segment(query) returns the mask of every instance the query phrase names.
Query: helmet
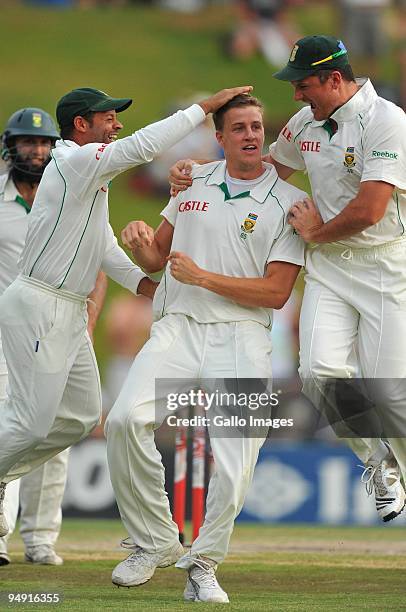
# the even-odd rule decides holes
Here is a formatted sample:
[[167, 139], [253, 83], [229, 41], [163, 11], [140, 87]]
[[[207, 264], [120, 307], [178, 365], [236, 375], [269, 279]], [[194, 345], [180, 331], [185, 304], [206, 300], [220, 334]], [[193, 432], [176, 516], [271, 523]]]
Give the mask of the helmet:
[[10, 138], [18, 136], [35, 136], [48, 137], [54, 142], [61, 137], [51, 116], [42, 109], [29, 107], [21, 109], [12, 114], [7, 123], [4, 131], [2, 135], [2, 155], [3, 159], [8, 159], [10, 155]]

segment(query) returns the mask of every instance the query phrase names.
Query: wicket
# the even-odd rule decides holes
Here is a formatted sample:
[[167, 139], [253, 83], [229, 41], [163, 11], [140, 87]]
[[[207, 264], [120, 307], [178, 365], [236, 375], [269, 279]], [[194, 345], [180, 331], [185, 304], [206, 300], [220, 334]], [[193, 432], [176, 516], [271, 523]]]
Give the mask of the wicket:
[[[207, 451], [209, 475], [213, 464], [211, 452], [206, 446], [206, 428], [203, 426], [198, 426], [191, 429], [192, 441], [192, 456], [191, 460], [192, 474], [191, 492], [192, 508], [192, 541], [194, 541], [197, 537], [204, 518], [205, 502], [206, 490], [205, 492], [206, 454]], [[176, 430], [175, 453], [174, 486], [173, 505], [173, 517], [178, 526], [180, 542], [183, 544], [185, 539], [185, 524], [187, 489], [188, 455], [187, 450], [188, 428], [181, 426]]]

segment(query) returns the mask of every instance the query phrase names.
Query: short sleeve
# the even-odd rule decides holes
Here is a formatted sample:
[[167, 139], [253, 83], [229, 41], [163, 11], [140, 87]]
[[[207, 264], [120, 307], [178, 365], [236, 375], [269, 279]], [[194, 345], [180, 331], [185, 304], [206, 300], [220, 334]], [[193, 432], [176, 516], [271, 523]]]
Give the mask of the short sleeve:
[[274, 261], [283, 261], [301, 266], [304, 266], [304, 254], [305, 244], [302, 238], [297, 234], [295, 232], [292, 226], [288, 224], [285, 216], [283, 223], [283, 227], [279, 235], [274, 242], [267, 259], [267, 263], [270, 263]]
[[302, 154], [296, 141], [296, 135], [300, 133], [302, 124], [303, 122], [299, 115], [302, 113], [298, 113], [292, 117], [281, 131], [276, 141], [270, 145], [269, 152], [274, 160], [282, 164], [295, 170], [305, 170], [305, 163]]
[[166, 207], [160, 212], [161, 216], [165, 218], [174, 228], [175, 225], [178, 211], [178, 207], [179, 203], [178, 200], [178, 196], [171, 198], [168, 203]]
[[406, 189], [406, 115], [401, 109], [393, 106], [393, 111], [389, 113], [389, 108], [378, 121], [371, 122], [365, 131], [364, 142], [364, 162], [361, 182], [370, 181], [384, 181], [402, 190]]

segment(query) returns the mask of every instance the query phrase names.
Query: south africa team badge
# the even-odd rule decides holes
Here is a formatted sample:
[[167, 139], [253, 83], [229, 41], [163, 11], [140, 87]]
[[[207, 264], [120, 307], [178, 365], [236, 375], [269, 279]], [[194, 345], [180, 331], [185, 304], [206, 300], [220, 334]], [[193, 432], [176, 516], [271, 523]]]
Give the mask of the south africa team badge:
[[241, 226], [241, 231], [242, 229], [240, 236], [241, 238], [245, 239], [247, 238], [247, 234], [251, 234], [254, 230], [258, 215], [253, 213], [249, 213], [248, 215]]
[[355, 163], [355, 158], [354, 147], [347, 147], [344, 158], [344, 166], [348, 168], [351, 168], [355, 166], [356, 162]]
[[42, 117], [41, 113], [33, 112], [32, 115], [32, 123], [33, 127], [37, 128], [41, 128], [42, 126]]

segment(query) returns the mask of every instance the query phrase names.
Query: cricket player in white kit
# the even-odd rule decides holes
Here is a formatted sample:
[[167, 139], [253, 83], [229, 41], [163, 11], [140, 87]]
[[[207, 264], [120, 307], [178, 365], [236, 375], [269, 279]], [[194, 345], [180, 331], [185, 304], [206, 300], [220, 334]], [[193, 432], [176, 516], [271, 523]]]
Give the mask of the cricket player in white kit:
[[[56, 112], [62, 138], [57, 143], [39, 186], [30, 216], [26, 244], [19, 263], [21, 274], [6, 290], [0, 298], [0, 325], [4, 352], [9, 373], [9, 394], [2, 411], [2, 427], [0, 431], [0, 502], [6, 483], [25, 474], [87, 435], [99, 421], [101, 410], [100, 385], [97, 366], [91, 342], [86, 333], [87, 318], [86, 297], [93, 289], [98, 272], [101, 268], [113, 279], [130, 290], [152, 297], [156, 285], [132, 262], [118, 245], [108, 220], [108, 197], [109, 183], [115, 176], [129, 168], [149, 161], [189, 133], [211, 112], [238, 93], [249, 91], [250, 86], [222, 91], [208, 99], [116, 142], [117, 135], [122, 126], [116, 115], [132, 104], [132, 99], [116, 99], [97, 89], [81, 88], [69, 92], [58, 103]], [[7, 533], [8, 528], [0, 503], [0, 537]]]
[[[331, 36], [310, 36], [296, 41], [287, 66], [273, 76], [292, 82], [296, 100], [309, 104], [289, 120], [270, 149], [278, 173], [285, 178], [297, 170], [307, 170], [313, 197], [292, 207], [290, 223], [307, 242], [316, 244], [306, 252], [306, 284], [300, 322], [300, 368], [305, 392], [317, 405], [325, 382], [332, 379], [348, 379], [360, 376], [367, 379], [406, 379], [405, 261], [406, 257], [405, 222], [406, 190], [406, 117], [403, 110], [377, 95], [370, 81], [354, 79], [344, 44]], [[390, 448], [379, 438], [355, 438], [346, 440], [366, 466], [364, 475], [370, 493], [374, 484], [377, 510], [383, 522], [395, 518], [405, 506], [405, 492], [400, 482], [401, 471], [406, 476], [406, 443], [405, 432], [406, 401], [404, 384], [387, 384], [386, 409], [390, 419], [392, 409], [400, 424], [393, 438], [389, 438]]]
[[[39, 181], [50, 158], [51, 147], [59, 137], [56, 127], [50, 115], [38, 108], [25, 108], [17, 111], [9, 118], [2, 136], [2, 156], [7, 162], [9, 170], [0, 177], [0, 295], [14, 281], [18, 274], [18, 261], [24, 246], [28, 225], [29, 214]], [[26, 560], [37, 563], [56, 564], [62, 563], [62, 559], [55, 553], [54, 546], [60, 530], [62, 516], [61, 504], [65, 486], [68, 454], [67, 450], [57, 455], [25, 477], [14, 481], [7, 489], [4, 502], [6, 519], [10, 530], [8, 535], [0, 539], [0, 565], [7, 565], [10, 561], [7, 546], [7, 539], [15, 527], [19, 505], [21, 502], [20, 530], [26, 549]], [[0, 335], [0, 405], [5, 401], [8, 378], [7, 368], [2, 349]]]
[[279, 179], [273, 167], [261, 161], [264, 133], [261, 103], [250, 96], [237, 96], [214, 115], [218, 141], [224, 148], [226, 160], [193, 167], [193, 186], [172, 199], [162, 213], [164, 220], [155, 232], [143, 222], [133, 222], [122, 232], [123, 242], [132, 249], [136, 261], [150, 272], [161, 270], [170, 259], [154, 299], [155, 314], [160, 320], [153, 325], [150, 339], [136, 358], [121, 392], [106, 421], [107, 449], [111, 477], [122, 519], [130, 537], [133, 553], [113, 570], [112, 581], [120, 586], [137, 586], [149, 580], [156, 569], [177, 562], [177, 567], [189, 570], [184, 597], [187, 601], [228, 602], [228, 596], [218, 584], [214, 570], [226, 556], [233, 527], [251, 481], [263, 437], [212, 437], [211, 441], [216, 470], [210, 481], [205, 521], [189, 553], [183, 556], [177, 525], [172, 519], [164, 484], [164, 470], [154, 440], [154, 431], [165, 417], [156, 410], [156, 380], [181, 378], [206, 384], [202, 379], [271, 378], [270, 335], [273, 308], [281, 308], [289, 296], [303, 261], [303, 243], [287, 222], [287, 212], [301, 191]]
[[[51, 148], [60, 137], [53, 120], [49, 114], [38, 108], [24, 108], [17, 111], [9, 118], [2, 136], [2, 155], [10, 170], [0, 177], [0, 296], [18, 275], [18, 262], [25, 244], [29, 215], [40, 180], [50, 157]], [[43, 564], [60, 565], [63, 561], [54, 548], [60, 530], [62, 519], [61, 505], [64, 492], [67, 472], [68, 450], [60, 453], [21, 479], [14, 480], [7, 488], [4, 501], [4, 510], [10, 533], [0, 539], [0, 565], [6, 565], [11, 562], [6, 543], [15, 527], [19, 505], [21, 506], [20, 523], [20, 532], [25, 544], [27, 562]], [[107, 284], [104, 273], [100, 273], [97, 278], [95, 290], [89, 295], [88, 306], [89, 313], [88, 330], [92, 334], [106, 292]], [[5, 401], [7, 394], [8, 372], [2, 349], [0, 335], [0, 404]]]

